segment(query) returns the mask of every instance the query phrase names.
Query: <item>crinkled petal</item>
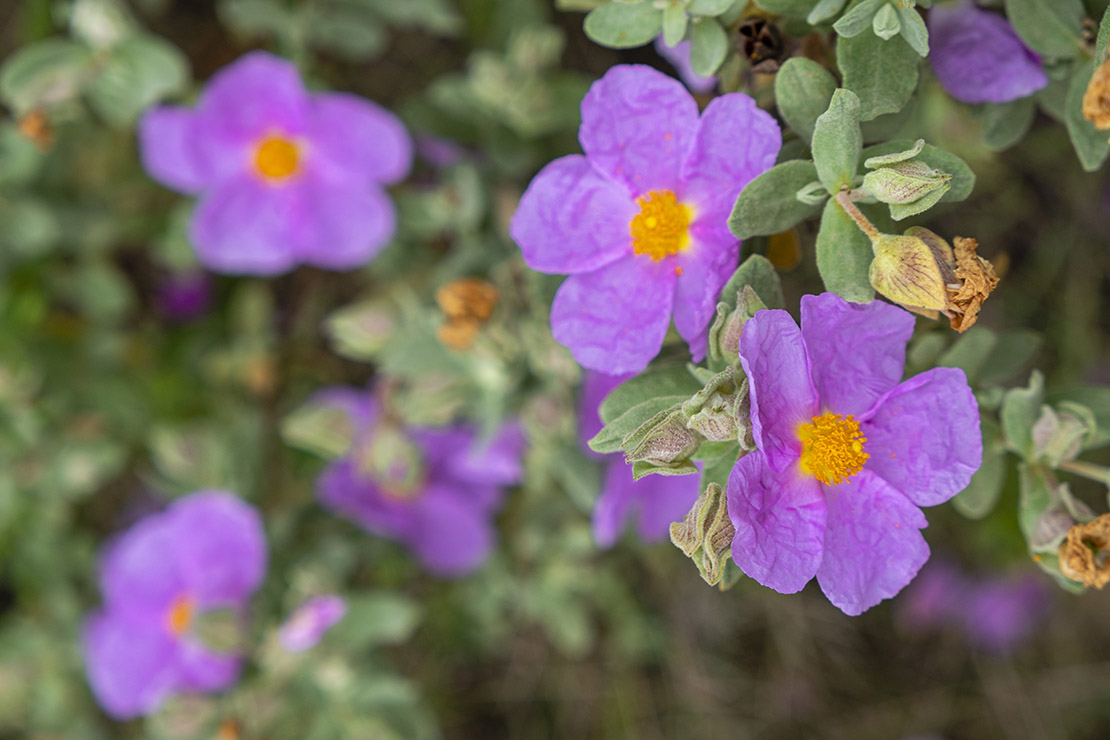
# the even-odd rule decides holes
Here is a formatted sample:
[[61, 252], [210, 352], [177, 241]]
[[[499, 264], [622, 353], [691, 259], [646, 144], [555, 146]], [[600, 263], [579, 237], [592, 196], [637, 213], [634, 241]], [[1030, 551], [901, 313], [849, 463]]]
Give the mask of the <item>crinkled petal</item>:
[[869, 410], [878, 398], [895, 387], [902, 377], [905, 360], [905, 347], [913, 331], [915, 322], [913, 316], [903, 309], [877, 300], [867, 304], [850, 303], [832, 293], [805, 295], [801, 301], [801, 328], [812, 365], [812, 379], [823, 407], [839, 414], [859, 416]]
[[308, 114], [306, 136], [313, 167], [321, 169], [328, 177], [359, 184], [396, 182], [405, 177], [411, 169], [413, 156], [413, 143], [405, 127], [397, 116], [373, 102], [351, 94], [330, 92], [312, 96]]
[[431, 486], [417, 505], [413, 529], [406, 539], [429, 572], [446, 577], [461, 576], [481, 566], [489, 556], [494, 544], [494, 535], [486, 513], [476, 508], [452, 490]]
[[195, 112], [178, 107], [160, 106], [151, 109], [142, 117], [138, 127], [138, 140], [143, 167], [152, 178], [172, 189], [189, 194], [197, 193], [211, 182], [212, 173], [198, 145], [199, 138], [204, 134], [198, 130]]
[[780, 310], [760, 310], [746, 323], [740, 341], [740, 358], [749, 382], [753, 436], [757, 446], [767, 457], [768, 466], [781, 473], [800, 456], [801, 444], [797, 436], [797, 429], [800, 424], [809, 423], [818, 411], [818, 397], [811, 379], [811, 363], [801, 331], [787, 312]]
[[190, 640], [183, 642], [179, 657], [179, 688], [183, 690], [205, 692], [219, 691], [234, 685], [238, 680], [242, 662], [239, 656], [215, 653], [198, 642]]
[[726, 241], [714, 242], [710, 239], [694, 239], [689, 248], [673, 258], [676, 265], [681, 272], [677, 275], [674, 305], [674, 323], [679, 333], [688, 343], [694, 362], [700, 362], [706, 355], [708, 328], [713, 318], [720, 292], [737, 267], [740, 243], [730, 236]]
[[364, 265], [376, 256], [390, 241], [396, 229], [396, 214], [391, 199], [375, 185], [356, 185], [326, 182], [313, 175], [297, 185], [300, 204], [303, 213], [302, 228], [296, 241], [296, 250], [299, 261], [327, 269], [348, 270]]
[[226, 144], [248, 144], [268, 134], [276, 133], [294, 136], [304, 132], [309, 109], [309, 96], [305, 90], [296, 66], [290, 61], [262, 51], [253, 51], [218, 71], [208, 82], [199, 101], [198, 112], [203, 118], [209, 135], [217, 137]]
[[855, 616], [897, 593], [910, 582], [929, 557], [929, 548], [919, 530], [928, 524], [921, 511], [904, 496], [876, 475], [865, 469], [844, 483], [824, 487], [828, 511], [828, 524], [825, 536], [825, 554], [817, 575], [821, 588], [832, 603], [848, 615]]
[[689, 155], [683, 164], [681, 200], [690, 204], [695, 212], [691, 232], [696, 238], [724, 244], [736, 241], [728, 228], [728, 220], [736, 200], [748, 183], [773, 166], [781, 146], [782, 133], [772, 116], [759, 108], [753, 99], [742, 93], [731, 93], [713, 99], [702, 114]]
[[954, 98], [969, 103], [1004, 103], [1028, 96], [1047, 85], [1048, 80], [1039, 57], [1023, 43], [1007, 20], [1000, 14], [980, 9], [969, 1], [953, 6], [938, 5], [929, 10], [928, 20], [930, 43], [929, 59], [939, 81]]
[[812, 477], [801, 474], [796, 465], [782, 472], [775, 472], [761, 452], [755, 451], [741, 458], [734, 467], [728, 481], [727, 495], [729, 517], [736, 531], [732, 544], [732, 559], [749, 577], [781, 593], [797, 593], [814, 577], [822, 560], [827, 512], [820, 485]]
[[99, 704], [112, 717], [122, 720], [153, 713], [175, 690], [179, 678], [178, 667], [179, 644], [159, 622], [139, 619], [128, 619], [117, 614], [100, 612], [93, 615], [86, 622], [82, 639], [89, 684]]
[[679, 182], [680, 171], [697, 127], [698, 111], [696, 103], [688, 91], [676, 80], [650, 67], [639, 65], [617, 65], [593, 84], [582, 102], [582, 123], [578, 135], [584, 151], [592, 164], [608, 176], [625, 185], [632, 196], [637, 197], [652, 190], [675, 189]]
[[101, 590], [106, 606], [114, 612], [125, 612], [157, 619], [185, 589], [186, 581], [180, 562], [166, 554], [173, 550], [176, 534], [165, 514], [159, 513], [146, 517], [120, 536], [108, 547], [102, 560], [100, 578]]
[[661, 34], [655, 40], [653, 46], [657, 53], [673, 66], [678, 75], [692, 92], [702, 94], [711, 92], [717, 86], [717, 78], [713, 76], [706, 77], [698, 75], [693, 69], [690, 59], [692, 42], [687, 40], [679, 42], [672, 47], [667, 46]]
[[271, 186], [249, 176], [239, 176], [208, 189], [200, 199], [190, 224], [189, 234], [199, 261], [214, 272], [236, 274], [274, 275], [290, 270], [297, 260], [297, 244], [306, 224], [306, 216], [296, 188]]
[[336, 461], [326, 467], [317, 481], [318, 496], [324, 506], [344, 516], [374, 534], [395, 539], [403, 536], [410, 528], [414, 517], [412, 505], [389, 499], [371, 478], [357, 474], [353, 460], [346, 458]]
[[879, 476], [919, 506], [931, 506], [943, 503], [965, 488], [982, 461], [982, 445], [979, 409], [963, 371], [957, 368], [940, 367], [920, 374], [899, 385], [877, 403], [876, 409], [867, 421], [861, 425], [861, 431], [867, 439], [866, 450], [870, 457], [865, 467]]
[[232, 494], [222, 491], [200, 491], [176, 502], [166, 513], [174, 535], [172, 554], [180, 563], [190, 595], [201, 609], [236, 606], [244, 603], [261, 584], [266, 571], [267, 547], [261, 519], [256, 509]]
[[470, 444], [451, 450], [448, 467], [451, 477], [460, 481], [482, 485], [509, 486], [520, 482], [523, 476], [522, 456], [526, 442], [525, 430], [520, 423], [515, 421], [503, 424], [494, 435], [488, 438], [474, 437]]
[[630, 225], [639, 208], [633, 199], [616, 185], [602, 176], [581, 155], [570, 155], [555, 160], [543, 168], [532, 181], [522, 197], [510, 223], [509, 234], [520, 247], [525, 261], [532, 268], [541, 272], [571, 274], [591, 271], [632, 253]]
[[569, 348], [577, 361], [585, 367], [613, 374], [632, 373], [644, 369], [660, 350], [670, 322], [673, 299], [675, 274], [665, 260], [657, 263], [645, 257], [630, 256], [592, 272], [568, 277], [557, 291], [551, 310], [551, 324], [555, 339]]

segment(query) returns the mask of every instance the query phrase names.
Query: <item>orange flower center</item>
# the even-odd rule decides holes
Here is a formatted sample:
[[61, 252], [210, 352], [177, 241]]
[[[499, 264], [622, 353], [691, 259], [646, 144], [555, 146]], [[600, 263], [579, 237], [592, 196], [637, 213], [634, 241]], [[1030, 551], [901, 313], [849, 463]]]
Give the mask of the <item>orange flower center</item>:
[[689, 245], [690, 239], [688, 228], [692, 217], [692, 210], [687, 206], [678, 202], [674, 193], [669, 190], [653, 190], [636, 200], [642, 210], [631, 220], [630, 227], [634, 253], [638, 255], [649, 255], [655, 262], [683, 251]]
[[845, 418], [838, 414], [828, 413], [813, 417], [812, 422], [800, 425], [797, 434], [803, 446], [800, 462], [801, 468], [825, 485], [836, 485], [849, 479], [862, 469], [869, 456], [863, 449], [867, 439], [860, 434], [858, 423], [851, 414]]
[[262, 140], [255, 152], [255, 168], [262, 177], [268, 180], [280, 180], [288, 177], [297, 171], [299, 163], [299, 150], [296, 143], [280, 136], [271, 136]]
[[175, 599], [166, 615], [166, 626], [172, 635], [179, 637], [185, 633], [192, 624], [195, 606], [193, 600], [188, 596], [183, 594]]

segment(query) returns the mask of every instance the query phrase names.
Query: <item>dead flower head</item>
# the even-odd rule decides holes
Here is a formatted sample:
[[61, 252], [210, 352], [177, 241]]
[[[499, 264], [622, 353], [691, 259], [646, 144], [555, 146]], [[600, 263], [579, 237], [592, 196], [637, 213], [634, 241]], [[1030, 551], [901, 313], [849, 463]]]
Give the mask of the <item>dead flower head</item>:
[[497, 304], [499, 297], [496, 287], [487, 281], [477, 278], [460, 278], [447, 283], [439, 288], [436, 293], [436, 300], [447, 320], [437, 331], [437, 337], [447, 347], [460, 350], [469, 347], [481, 326], [488, 320]]
[[1082, 113], [1085, 118], [1091, 121], [1097, 130], [1110, 130], [1110, 57], [1097, 67], [1088, 85], [1082, 101]]
[[1110, 580], [1110, 514], [1103, 514], [1089, 522], [1082, 524], [1076, 524], [1069, 529], [1065, 540], [1059, 547], [1060, 570], [1067, 578], [1081, 583], [1090, 588], [1102, 589]]

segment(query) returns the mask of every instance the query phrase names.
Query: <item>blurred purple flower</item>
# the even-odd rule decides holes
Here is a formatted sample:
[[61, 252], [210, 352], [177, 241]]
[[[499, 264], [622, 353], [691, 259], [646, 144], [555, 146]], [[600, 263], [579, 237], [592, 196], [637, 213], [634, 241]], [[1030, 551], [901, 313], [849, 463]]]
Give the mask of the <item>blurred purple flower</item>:
[[429, 572], [446, 577], [459, 576], [478, 568], [487, 558], [495, 542], [491, 520], [502, 499], [505, 487], [518, 483], [522, 476], [521, 457], [525, 440], [519, 423], [506, 423], [489, 439], [482, 439], [472, 426], [461, 424], [441, 429], [419, 428], [400, 430], [384, 421], [373, 392], [334, 387], [318, 394], [317, 401], [341, 408], [355, 425], [354, 443], [346, 456], [330, 464], [316, 481], [321, 503], [375, 534], [398, 541], [410, 548]]
[[737, 461], [728, 483], [728, 511], [736, 532], [732, 547], [733, 559], [749, 577], [782, 593], [797, 593], [815, 576], [829, 600], [848, 615], [857, 615], [898, 592], [912, 579], [930, 554], [919, 530], [928, 524], [919, 507], [942, 504], [965, 487], [982, 460], [978, 407], [962, 370], [942, 366], [901, 382], [907, 342], [915, 325], [911, 313], [878, 301], [860, 306], [828, 293], [801, 299], [801, 329], [784, 310], [762, 310], [746, 323], [740, 341], [740, 357], [750, 385], [751, 414], [756, 450]]
[[526, 264], [539, 272], [570, 274], [557, 291], [550, 314], [553, 333], [583, 366], [616, 375], [642, 370], [659, 351], [673, 315], [675, 325], [697, 361], [704, 357], [707, 326], [714, 312], [719, 291], [736, 267], [740, 245], [726, 225], [735, 199], [746, 184], [773, 165], [781, 144], [781, 132], [774, 120], [745, 95], [737, 93], [716, 97], [699, 117], [697, 104], [681, 83], [650, 67], [620, 64], [594, 83], [583, 101], [579, 138], [586, 155], [569, 155], [551, 162], [532, 180], [511, 221], [510, 234], [521, 248]]
[[1004, 103], [1028, 96], [1046, 86], [1048, 82], [1040, 57], [1022, 42], [1006, 18], [999, 14], [981, 9], [968, 0], [964, 0], [953, 6], [936, 5], [930, 9], [928, 19], [930, 46], [929, 59], [939, 81], [954, 98], [967, 103]]
[[213, 610], [241, 611], [264, 577], [266, 565], [266, 543], [261, 521], [255, 509], [226, 491], [201, 491], [180, 499], [163, 512], [143, 518], [108, 547], [101, 562], [100, 586], [104, 602], [102, 609], [89, 616], [84, 626], [83, 642], [88, 679], [99, 704], [112, 716], [120, 720], [154, 712], [168, 696], [181, 692], [214, 692], [230, 686], [239, 678], [240, 656], [215, 653], [192, 634], [197, 615]]
[[950, 621], [956, 605], [963, 603], [967, 595], [966, 590], [967, 585], [963, 576], [957, 568], [947, 561], [937, 561], [927, 564], [897, 601], [899, 619], [911, 629], [920, 631], [937, 629]]
[[324, 595], [312, 598], [297, 608], [279, 630], [279, 641], [284, 650], [291, 653], [303, 652], [315, 646], [326, 632], [343, 618], [347, 611], [346, 601], [338, 595]]
[[157, 304], [160, 313], [170, 321], [185, 322], [198, 318], [206, 312], [211, 304], [212, 292], [212, 278], [202, 271], [176, 273], [167, 277], [159, 285], [157, 295]]
[[[630, 519], [636, 520], [639, 538], [647, 543], [668, 537], [670, 523], [682, 520], [698, 497], [697, 477], [651, 475], [637, 481], [633, 479], [631, 466], [626, 463], [619, 452], [601, 456], [591, 451], [590, 456], [607, 461], [602, 493], [595, 505], [592, 524], [595, 541], [602, 548], [612, 547], [617, 541]], [[580, 402], [580, 437], [583, 443], [597, 434], [603, 426], [598, 413], [599, 406], [609, 392], [629, 376], [612, 376], [589, 372], [584, 377]]]
[[445, 169], [454, 165], [463, 159], [465, 152], [464, 148], [450, 139], [426, 133], [417, 133], [415, 139], [416, 154], [435, 169]]
[[693, 93], [704, 94], [713, 91], [717, 84], [716, 76], [701, 76], [694, 72], [690, 60], [692, 41], [680, 41], [673, 47], [667, 46], [661, 34], [654, 40], [654, 49], [660, 56], [673, 66], [681, 79]]
[[411, 167], [412, 143], [398, 117], [369, 101], [347, 93], [308, 93], [291, 61], [256, 50], [219, 71], [209, 82], [194, 109], [162, 105], [147, 112], [140, 123], [139, 137], [143, 166], [154, 179], [179, 192], [200, 196], [188, 230], [200, 262], [215, 272], [264, 275], [286, 272], [300, 262], [330, 269], [351, 269], [367, 263], [390, 239], [395, 229], [395, 210], [383, 187], [404, 177]]

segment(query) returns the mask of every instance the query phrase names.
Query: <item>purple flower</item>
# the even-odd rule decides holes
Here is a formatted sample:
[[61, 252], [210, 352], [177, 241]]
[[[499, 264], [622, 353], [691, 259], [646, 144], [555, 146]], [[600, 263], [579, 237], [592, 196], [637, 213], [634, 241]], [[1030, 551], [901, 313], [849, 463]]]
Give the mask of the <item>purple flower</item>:
[[212, 278], [202, 271], [176, 273], [164, 279], [159, 286], [157, 294], [157, 305], [161, 314], [171, 321], [186, 322], [197, 318], [205, 313], [211, 304], [212, 292]]
[[287, 652], [296, 653], [305, 651], [316, 645], [325, 633], [345, 616], [347, 609], [346, 601], [338, 595], [325, 595], [312, 598], [297, 608], [287, 621], [279, 629], [279, 642]]
[[981, 580], [971, 586], [971, 597], [966, 609], [962, 611], [964, 630], [971, 642], [982, 650], [998, 653], [1009, 652], [1030, 636], [1037, 624], [1047, 616], [1051, 603], [1051, 594], [1037, 573], [1027, 573], [1010, 577], [995, 577]]
[[957, 568], [947, 561], [936, 561], [928, 564], [900, 597], [897, 602], [899, 619], [912, 629], [919, 631], [937, 629], [949, 622], [958, 605], [965, 602], [968, 595], [966, 582], [962, 574]]
[[345, 93], [308, 93], [293, 63], [263, 52], [251, 52], [217, 73], [209, 82], [195, 109], [161, 106], [150, 110], [140, 122], [139, 135], [143, 165], [152, 178], [179, 192], [200, 196], [188, 230], [201, 264], [216, 272], [270, 275], [286, 272], [300, 262], [331, 269], [349, 269], [365, 264], [390, 240], [395, 228], [395, 210], [382, 186], [405, 177], [411, 166], [413, 144], [398, 118], [370, 101]]
[[688, 40], [679, 42], [672, 47], [667, 46], [661, 34], [654, 40], [654, 49], [660, 56], [673, 66], [678, 75], [690, 90], [695, 93], [703, 94], [712, 92], [717, 84], [717, 79], [714, 75], [706, 77], [697, 74], [693, 69], [690, 60], [692, 42]]
[[522, 479], [521, 455], [525, 437], [518, 423], [506, 423], [489, 439], [482, 439], [473, 427], [462, 424], [440, 429], [399, 429], [385, 419], [372, 393], [336, 387], [322, 392], [317, 399], [344, 409], [354, 426], [355, 440], [346, 456], [327, 466], [316, 483], [323, 505], [349, 518], [372, 533], [404, 543], [413, 551], [428, 571], [441, 576], [458, 576], [474, 570], [484, 562], [493, 547], [494, 534], [490, 520], [501, 502], [505, 488]]
[[[612, 547], [619, 538], [630, 518], [637, 521], [637, 530], [641, 540], [648, 542], [664, 539], [668, 536], [670, 523], [683, 519], [698, 497], [697, 477], [651, 475], [637, 481], [633, 479], [632, 470], [619, 453], [602, 456], [591, 453], [594, 457], [607, 460], [603, 488], [594, 510], [592, 523], [595, 542], [602, 548]], [[580, 405], [580, 436], [584, 443], [603, 428], [598, 412], [600, 404], [612, 389], [626, 380], [627, 376], [610, 376], [599, 373], [587, 373], [584, 380]]]
[[1022, 42], [1006, 18], [999, 14], [980, 9], [968, 0], [952, 6], [935, 5], [929, 12], [930, 62], [939, 81], [954, 98], [969, 103], [1004, 103], [1028, 96], [1046, 86], [1048, 82], [1040, 57]]
[[642, 370], [659, 350], [672, 319], [697, 361], [705, 355], [706, 328], [714, 312], [718, 293], [736, 266], [740, 245], [726, 225], [733, 205], [743, 186], [774, 164], [781, 142], [781, 133], [773, 118], [758, 108], [752, 99], [738, 92], [714, 98], [699, 119], [697, 104], [680, 82], [646, 66], [623, 65], [614, 67], [593, 85], [583, 101], [579, 138], [586, 156], [570, 155], [551, 162], [533, 179], [512, 219], [509, 230], [529, 266], [541, 272], [570, 274], [556, 293], [550, 316], [554, 335], [586, 367], [616, 375]]
[[919, 507], [940, 504], [964, 488], [982, 461], [978, 407], [961, 369], [939, 367], [901, 382], [906, 345], [915, 325], [911, 313], [885, 303], [851, 304], [830, 293], [801, 299], [801, 329], [784, 310], [760, 310], [745, 326], [740, 341], [740, 357], [749, 381], [753, 435], [757, 449], [736, 462], [728, 483], [728, 509], [736, 533], [732, 547], [734, 561], [753, 579], [782, 593], [798, 592], [815, 576], [828, 599], [847, 614], [856, 615], [903, 589], [928, 558], [929, 549], [919, 530], [928, 524]]
[[100, 586], [104, 602], [102, 609], [86, 619], [83, 640], [88, 679], [96, 698], [107, 713], [120, 720], [151, 713], [168, 697], [179, 692], [222, 690], [236, 682], [240, 668], [240, 656], [214, 653], [192, 633], [198, 615], [209, 610], [242, 610], [263, 579], [266, 565], [266, 545], [262, 524], [255, 509], [228, 492], [203, 490], [177, 501], [162, 513], [148, 516], [132, 527], [108, 548], [101, 563]]

